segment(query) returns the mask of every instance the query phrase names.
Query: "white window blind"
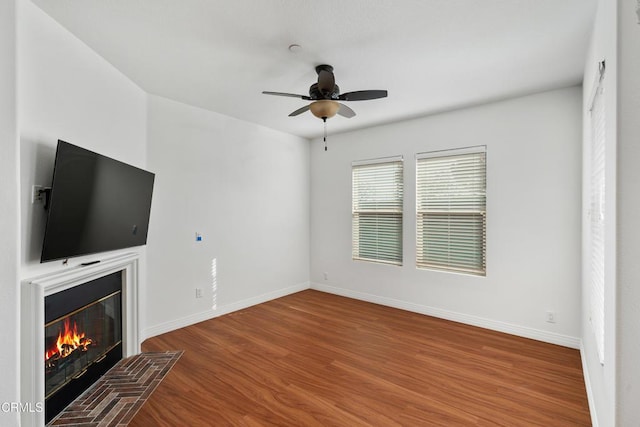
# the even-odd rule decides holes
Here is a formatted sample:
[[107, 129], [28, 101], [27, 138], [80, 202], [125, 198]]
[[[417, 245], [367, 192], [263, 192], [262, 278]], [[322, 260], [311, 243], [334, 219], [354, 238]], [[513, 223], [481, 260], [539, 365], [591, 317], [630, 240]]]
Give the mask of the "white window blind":
[[485, 275], [486, 267], [486, 147], [481, 146], [464, 149], [424, 153], [416, 155], [417, 163], [417, 267], [467, 273], [477, 275]]
[[604, 268], [605, 252], [604, 247], [605, 237], [605, 113], [603, 99], [603, 89], [599, 84], [596, 89], [591, 108], [591, 139], [590, 162], [590, 201], [589, 214], [590, 236], [589, 244], [591, 293], [590, 298], [590, 318], [595, 334], [597, 347], [601, 363], [604, 363], [604, 297], [605, 281]]
[[352, 256], [354, 260], [361, 260], [401, 265], [402, 261], [403, 187], [403, 162], [401, 157], [390, 158], [358, 162], [352, 163]]

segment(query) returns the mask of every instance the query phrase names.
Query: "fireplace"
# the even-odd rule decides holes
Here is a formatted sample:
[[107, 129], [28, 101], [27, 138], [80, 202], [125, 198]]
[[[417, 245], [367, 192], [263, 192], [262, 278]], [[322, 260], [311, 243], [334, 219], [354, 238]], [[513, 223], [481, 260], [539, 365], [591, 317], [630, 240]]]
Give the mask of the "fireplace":
[[119, 271], [45, 297], [44, 367], [45, 375], [45, 421], [48, 422], [113, 366], [122, 358], [122, 313], [121, 309], [122, 291], [122, 272]]
[[23, 280], [21, 294], [21, 403], [45, 410], [21, 411], [21, 426], [26, 427], [41, 427], [78, 395], [87, 388], [120, 359], [141, 353], [138, 326], [138, 268], [140, 255], [136, 253], [126, 253], [102, 260], [93, 265], [68, 267], [35, 277]]

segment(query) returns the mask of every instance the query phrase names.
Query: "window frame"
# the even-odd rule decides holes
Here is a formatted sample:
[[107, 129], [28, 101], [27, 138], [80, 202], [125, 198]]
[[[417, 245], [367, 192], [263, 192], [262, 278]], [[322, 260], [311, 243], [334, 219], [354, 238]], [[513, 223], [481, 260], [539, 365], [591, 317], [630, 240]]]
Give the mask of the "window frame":
[[[433, 270], [486, 277], [487, 217], [486, 195], [487, 191], [487, 149], [485, 144], [471, 147], [424, 152], [416, 155], [416, 269]], [[459, 176], [460, 180], [454, 181], [443, 178], [436, 181], [427, 180], [427, 176], [439, 173], [442, 175], [447, 173], [451, 176]], [[456, 165], [454, 158], [462, 160], [465, 156], [471, 163], [461, 172], [451, 167], [462, 168]], [[442, 192], [443, 186], [457, 185], [468, 188], [453, 192]], [[429, 197], [425, 193], [441, 192], [432, 198], [432, 207], [427, 209]], [[428, 231], [433, 235], [440, 235], [440, 238], [427, 238]], [[431, 253], [427, 253], [429, 245], [432, 249]], [[479, 174], [470, 176], [469, 171]], [[428, 169], [431, 161], [432, 167]]]
[[[404, 194], [404, 156], [393, 156], [373, 159], [352, 161], [352, 260], [399, 266], [403, 265]], [[391, 167], [387, 173], [395, 176], [393, 180], [377, 181], [377, 185], [393, 185], [396, 189], [383, 188], [382, 195], [388, 198], [395, 198], [400, 200], [382, 202], [378, 200], [370, 202], [377, 206], [365, 208], [361, 206], [364, 195], [360, 190], [364, 190], [363, 180], [356, 177], [357, 171], [379, 169], [383, 164]], [[363, 252], [362, 243], [363, 227], [363, 218], [370, 219], [368, 231], [374, 234], [376, 244], [382, 241], [382, 245], [369, 248], [369, 254]], [[378, 227], [377, 221], [381, 219], [386, 220]], [[389, 245], [385, 240], [395, 241], [393, 245]], [[382, 173], [377, 177], [381, 179]], [[379, 203], [383, 207], [377, 207]], [[371, 225], [374, 221], [376, 225]]]
[[605, 197], [607, 190], [606, 167], [606, 113], [603, 82], [605, 71], [604, 62], [599, 64], [599, 68], [589, 102], [589, 129], [590, 133], [588, 170], [589, 179], [588, 184], [588, 255], [589, 299], [589, 319], [594, 335], [599, 360], [602, 366], [605, 361], [605, 343], [606, 339], [605, 316], [605, 295], [607, 285], [605, 271], [606, 244], [605, 239], [607, 218]]

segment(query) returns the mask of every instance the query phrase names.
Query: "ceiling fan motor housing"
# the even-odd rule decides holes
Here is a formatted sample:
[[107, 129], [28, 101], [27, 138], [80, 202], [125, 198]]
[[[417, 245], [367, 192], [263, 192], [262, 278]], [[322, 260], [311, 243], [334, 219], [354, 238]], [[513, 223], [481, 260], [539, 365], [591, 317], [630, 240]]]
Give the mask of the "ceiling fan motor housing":
[[310, 86], [309, 91], [309, 95], [312, 100], [333, 99], [337, 100], [340, 94], [340, 90], [338, 85], [334, 85], [333, 91], [327, 97], [320, 91], [318, 87], [318, 83], [315, 83]]

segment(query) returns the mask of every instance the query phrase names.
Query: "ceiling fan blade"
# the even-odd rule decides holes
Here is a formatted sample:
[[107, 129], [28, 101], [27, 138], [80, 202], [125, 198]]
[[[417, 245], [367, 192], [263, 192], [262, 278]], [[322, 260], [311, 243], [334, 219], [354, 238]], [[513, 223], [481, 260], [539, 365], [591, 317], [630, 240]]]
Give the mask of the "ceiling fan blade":
[[365, 90], [363, 91], [357, 91], [344, 93], [339, 95], [338, 99], [345, 101], [352, 101], [369, 100], [383, 98], [388, 96], [387, 90]]
[[351, 108], [341, 103], [339, 103], [340, 107], [337, 113], [338, 114], [342, 116], [347, 118], [351, 118], [355, 116], [356, 114]]
[[309, 96], [296, 94], [287, 93], [275, 92], [267, 91], [262, 91], [263, 94], [280, 96], [291, 97], [299, 98], [301, 99], [308, 100], [312, 99]]
[[332, 94], [334, 90], [335, 84], [335, 78], [333, 72], [323, 69], [318, 72], [318, 89], [323, 95], [328, 96]]
[[310, 109], [310, 105], [307, 105], [303, 107], [296, 110], [289, 114], [289, 118], [290, 117], [296, 116], [305, 112], [309, 110]]

